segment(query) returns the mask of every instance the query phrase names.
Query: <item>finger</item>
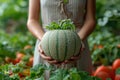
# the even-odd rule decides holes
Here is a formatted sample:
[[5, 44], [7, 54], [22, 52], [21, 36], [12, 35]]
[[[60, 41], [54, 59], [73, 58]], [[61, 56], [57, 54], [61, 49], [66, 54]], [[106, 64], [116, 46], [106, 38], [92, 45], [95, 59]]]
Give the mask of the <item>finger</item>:
[[40, 55], [43, 59], [48, 60], [52, 60], [52, 58], [48, 56], [47, 57], [44, 53], [40, 53]]
[[80, 50], [81, 52], [85, 49], [85, 45], [83, 41], [81, 44]]
[[47, 61], [51, 64], [58, 64], [58, 61], [54, 60], [49, 60]]
[[41, 46], [42, 45], [38, 46], [38, 49], [40, 53], [40, 55], [43, 59], [48, 60], [54, 60], [50, 57], [45, 55], [44, 51], [43, 51]]
[[59, 66], [63, 64], [64, 63], [56, 60], [52, 60], [47, 62], [51, 63], [49, 64], [53, 64]]
[[42, 49], [41, 45], [39, 46], [38, 47], [39, 52], [43, 53], [44, 51]]
[[62, 63], [65, 64], [66, 64], [74, 62], [74, 60], [70, 59], [68, 60], [66, 60]]

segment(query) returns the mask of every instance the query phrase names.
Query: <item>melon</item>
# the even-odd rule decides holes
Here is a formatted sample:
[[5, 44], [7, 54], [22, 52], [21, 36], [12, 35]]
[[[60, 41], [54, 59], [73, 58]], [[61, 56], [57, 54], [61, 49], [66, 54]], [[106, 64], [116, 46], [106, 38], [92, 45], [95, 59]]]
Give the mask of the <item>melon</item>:
[[47, 31], [44, 35], [41, 41], [41, 46], [46, 56], [49, 56], [54, 59], [61, 62], [62, 61], [69, 59], [73, 56], [78, 55], [80, 50], [81, 45], [81, 41], [76, 31], [68, 30], [49, 30], [51, 31]]

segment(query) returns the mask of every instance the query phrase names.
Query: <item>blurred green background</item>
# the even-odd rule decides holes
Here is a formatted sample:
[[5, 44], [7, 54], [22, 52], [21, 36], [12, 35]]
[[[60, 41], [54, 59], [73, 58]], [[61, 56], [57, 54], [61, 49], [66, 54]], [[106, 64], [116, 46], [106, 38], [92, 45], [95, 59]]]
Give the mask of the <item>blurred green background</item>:
[[[119, 6], [120, 0], [96, 0], [96, 12], [97, 26], [95, 30], [90, 36], [88, 40], [89, 42], [91, 52], [91, 56], [93, 60], [93, 64], [97, 65], [100, 64], [105, 64], [107, 65], [112, 63], [116, 58], [120, 58], [120, 19], [120, 4]], [[28, 54], [33, 55], [35, 40], [36, 40], [27, 29], [26, 25], [28, 13], [28, 1], [30, 0], [0, 0], [0, 59], [3, 59], [7, 56], [12, 57], [14, 57], [17, 51], [20, 51], [26, 53], [24, 54]], [[27, 45], [31, 45], [33, 48], [29, 50], [24, 50], [23, 48]], [[3, 63], [2, 61], [1, 63]]]

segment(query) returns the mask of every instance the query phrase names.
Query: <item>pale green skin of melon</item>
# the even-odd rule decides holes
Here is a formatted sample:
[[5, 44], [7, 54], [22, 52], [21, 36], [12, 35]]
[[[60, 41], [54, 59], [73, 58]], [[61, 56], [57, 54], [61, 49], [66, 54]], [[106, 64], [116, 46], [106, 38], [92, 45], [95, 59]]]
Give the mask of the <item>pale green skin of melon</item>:
[[41, 41], [41, 46], [45, 54], [45, 55], [49, 56], [54, 59], [58, 61], [63, 61], [71, 58], [71, 57], [79, 54], [81, 45], [81, 41], [78, 35], [75, 31], [69, 30], [52, 30], [47, 32], [46, 32], [43, 37]]

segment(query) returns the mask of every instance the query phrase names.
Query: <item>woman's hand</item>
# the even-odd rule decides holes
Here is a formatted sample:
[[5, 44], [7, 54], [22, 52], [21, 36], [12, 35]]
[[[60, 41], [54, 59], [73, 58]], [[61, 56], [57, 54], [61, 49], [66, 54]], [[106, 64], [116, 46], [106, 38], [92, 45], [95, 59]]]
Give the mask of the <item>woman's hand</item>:
[[61, 65], [62, 64], [74, 63], [76, 61], [80, 58], [80, 55], [83, 50], [83, 47], [81, 43], [80, 51], [78, 55], [74, 56], [73, 56], [69, 59], [62, 62], [60, 62], [56, 60], [52, 59], [52, 58], [45, 55], [44, 51], [43, 51], [41, 46], [38, 46], [38, 49], [40, 53], [40, 56], [45, 60], [51, 64]]
[[82, 41], [79, 54], [75, 56], [73, 56], [69, 59], [67, 61], [66, 59], [64, 63], [68, 63], [77, 61], [79, 59], [82, 52], [83, 50], [84, 52], [85, 46], [83, 42]]
[[38, 46], [38, 49], [40, 53], [40, 56], [45, 60], [52, 64], [57, 64], [58, 62], [50, 57], [45, 55], [44, 51], [43, 51], [41, 46], [42, 45]]
[[81, 46], [80, 50], [81, 52], [85, 49], [85, 45], [83, 41], [81, 39]]

